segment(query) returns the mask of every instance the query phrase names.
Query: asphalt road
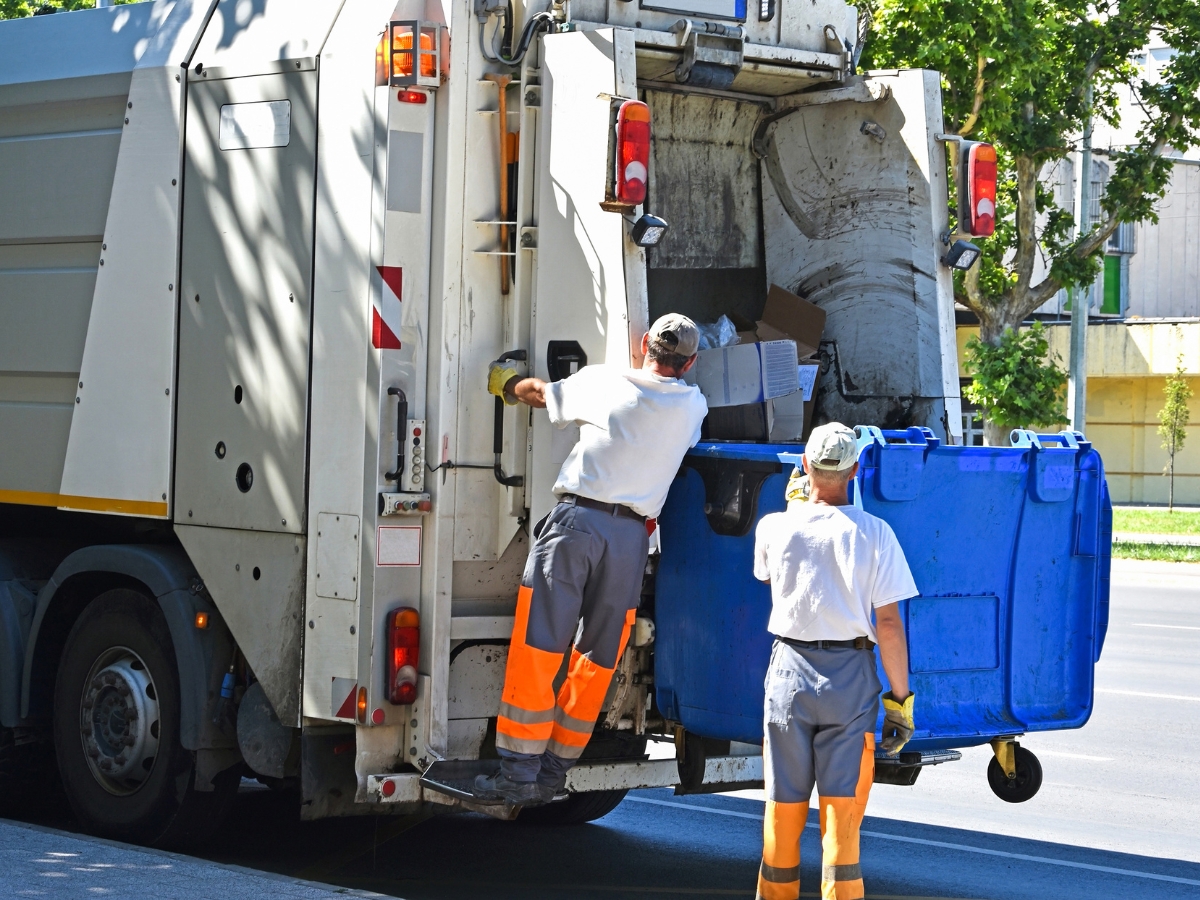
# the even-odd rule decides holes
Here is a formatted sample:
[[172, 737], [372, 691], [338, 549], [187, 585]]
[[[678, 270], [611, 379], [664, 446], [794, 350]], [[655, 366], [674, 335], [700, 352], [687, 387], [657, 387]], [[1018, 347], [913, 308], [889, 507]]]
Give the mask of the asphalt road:
[[[1200, 733], [1200, 565], [1117, 562], [1114, 567], [1111, 625], [1097, 676], [1096, 712], [1081, 731], [1031, 736], [1022, 742], [1041, 759], [1046, 778], [1041, 793], [1025, 804], [1009, 805], [994, 797], [986, 785], [987, 748], [964, 752], [964, 760], [926, 771], [913, 788], [875, 785], [863, 832], [862, 857], [868, 897], [1009, 900], [1056, 898], [1200, 898], [1200, 777], [1195, 761]], [[203, 857], [222, 863], [411, 900], [607, 898], [752, 897], [760, 849], [762, 802], [759, 792], [676, 798], [668, 791], [637, 791], [605, 819], [575, 828], [546, 829], [462, 814], [415, 821], [353, 819], [300, 824], [288, 799], [264, 790], [246, 790], [225, 830]], [[60, 876], [37, 875], [53, 863], [4, 854], [0, 893], [83, 898], [111, 892], [92, 867], [59, 865]], [[804, 896], [818, 896], [819, 842], [814, 820], [802, 841]], [[223, 896], [293, 896], [299, 885], [248, 880], [240, 890], [218, 879]], [[173, 891], [156, 892], [150, 865], [140, 882], [144, 897], [174, 896]], [[14, 845], [6, 832], [0, 831], [0, 849]], [[160, 865], [178, 879], [181, 864]]]

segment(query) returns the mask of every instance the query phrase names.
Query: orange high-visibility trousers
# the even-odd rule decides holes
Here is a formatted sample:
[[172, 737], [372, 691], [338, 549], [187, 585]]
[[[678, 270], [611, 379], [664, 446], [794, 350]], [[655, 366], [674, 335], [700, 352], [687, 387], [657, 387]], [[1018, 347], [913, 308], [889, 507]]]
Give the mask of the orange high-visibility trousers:
[[821, 897], [827, 900], [862, 900], [864, 891], [859, 852], [860, 829], [874, 776], [875, 723], [878, 715], [880, 686], [873, 652], [844, 648], [812, 650], [775, 642], [766, 682], [764, 769], [767, 803], [764, 820], [764, 848], [756, 895], [763, 900], [796, 900], [800, 894], [800, 838], [807, 819], [809, 801], [815, 785], [818, 795], [822, 849]]
[[[540, 771], [535, 759], [548, 752], [568, 766], [582, 755], [599, 715], [615, 669], [634, 622], [648, 550], [648, 536], [642, 521], [560, 502], [538, 526], [520, 587], [497, 727], [497, 744], [506, 776], [515, 781], [532, 781]], [[556, 694], [553, 686], [569, 650], [565, 679]]]

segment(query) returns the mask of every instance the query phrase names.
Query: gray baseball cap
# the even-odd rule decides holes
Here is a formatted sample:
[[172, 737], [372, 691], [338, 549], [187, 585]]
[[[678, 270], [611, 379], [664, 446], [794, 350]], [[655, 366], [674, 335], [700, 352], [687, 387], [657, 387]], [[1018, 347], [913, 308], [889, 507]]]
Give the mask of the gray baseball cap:
[[675, 313], [670, 313], [661, 317], [654, 322], [649, 331], [649, 342], [664, 352], [689, 357], [697, 352], [699, 344], [699, 332], [695, 323], [688, 317]]
[[851, 467], [858, 459], [856, 435], [849, 427], [837, 422], [814, 427], [805, 446], [805, 456], [810, 467], [831, 471], [843, 471]]

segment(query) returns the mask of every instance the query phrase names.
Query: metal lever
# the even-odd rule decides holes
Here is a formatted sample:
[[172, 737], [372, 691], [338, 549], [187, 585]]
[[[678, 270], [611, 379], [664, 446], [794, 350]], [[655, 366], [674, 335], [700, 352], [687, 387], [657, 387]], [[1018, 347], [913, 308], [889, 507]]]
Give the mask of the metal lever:
[[384, 475], [385, 480], [400, 482], [404, 472], [405, 448], [407, 437], [407, 415], [408, 407], [406, 395], [403, 390], [398, 387], [388, 387], [387, 396], [398, 396], [397, 419], [397, 459], [395, 471], [389, 472]]
[[[502, 468], [504, 413], [505, 401], [501, 398], [496, 396], [495, 401], [494, 426], [494, 473], [497, 481], [507, 487], [524, 487], [524, 479], [523, 475], [505, 475]], [[499, 357], [499, 361], [527, 361], [528, 355], [526, 350], [516, 350], [506, 352]]]

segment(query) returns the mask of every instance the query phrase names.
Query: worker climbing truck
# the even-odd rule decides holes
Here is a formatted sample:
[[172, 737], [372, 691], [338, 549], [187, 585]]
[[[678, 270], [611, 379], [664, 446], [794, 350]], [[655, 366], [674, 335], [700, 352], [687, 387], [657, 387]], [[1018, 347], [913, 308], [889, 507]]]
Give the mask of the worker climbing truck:
[[[1086, 722], [1107, 613], [1108, 502], [1099, 457], [1081, 435], [1016, 432], [1014, 447], [962, 447], [951, 267], [968, 265], [991, 212], [986, 149], [961, 147], [970, 224], [951, 225], [938, 74], [926, 71], [856, 72], [865, 22], [841, 0], [448, 0], [158, 0], [0, 22], [0, 774], [26, 786], [53, 776], [88, 831], [157, 845], [187, 845], [215, 828], [244, 775], [301, 794], [304, 817], [476, 807], [463, 786], [496, 765], [495, 724], [529, 530], [554, 503], [550, 487], [575, 435], [551, 427], [545, 411], [502, 406], [485, 391], [488, 362], [504, 356], [546, 381], [594, 364], [639, 365], [639, 338], [658, 314], [677, 310], [702, 323], [730, 322], [766, 356], [778, 338], [796, 369], [740, 405], [713, 406], [704, 441], [685, 460], [659, 522], [636, 625], [568, 798], [520, 815], [565, 824], [603, 816], [633, 787], [710, 791], [759, 782], [768, 592], [750, 574], [754, 521], [783, 505], [783, 487], [812, 419], [863, 424], [856, 501], [893, 523], [923, 593], [905, 604], [919, 730], [901, 758], [878, 761], [876, 780], [907, 783], [963, 746], [993, 742], [992, 787], [1010, 801], [1032, 796], [1041, 774], [1019, 735]], [[782, 401], [810, 353], [820, 370], [807, 411]], [[714, 338], [717, 367], [748, 351], [728, 336]], [[648, 740], [675, 743], [675, 759], [646, 753]]]

